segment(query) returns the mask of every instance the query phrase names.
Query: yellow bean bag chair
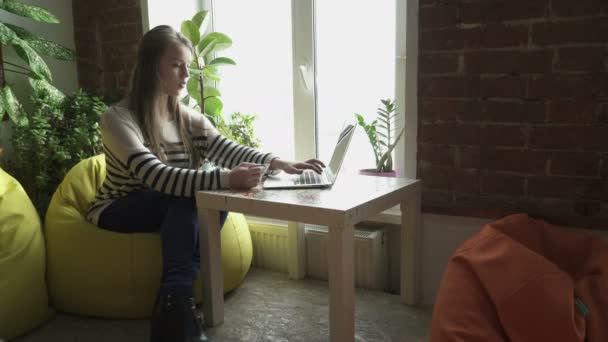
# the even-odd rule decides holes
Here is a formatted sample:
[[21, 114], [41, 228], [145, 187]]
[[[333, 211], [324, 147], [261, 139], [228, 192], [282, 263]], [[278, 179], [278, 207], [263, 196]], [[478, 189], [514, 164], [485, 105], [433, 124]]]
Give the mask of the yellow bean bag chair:
[[[150, 316], [158, 288], [161, 271], [161, 254], [160, 233], [116, 233], [98, 228], [86, 220], [84, 215], [97, 190], [101, 186], [106, 173], [104, 155], [99, 155], [80, 162], [69, 171], [53, 196], [46, 215], [47, 261], [49, 294], [53, 307], [59, 311], [108, 318], [142, 318]], [[250, 268], [252, 257], [251, 235], [243, 215], [230, 213], [221, 233], [221, 241], [224, 275], [224, 292], [232, 290], [241, 282]], [[200, 278], [195, 292], [200, 301]]]
[[22, 334], [34, 328], [48, 319], [52, 313], [48, 305], [47, 289], [45, 279], [45, 249], [39, 217], [31, 201], [22, 187], [16, 180], [0, 168], [0, 339], [10, 339]]

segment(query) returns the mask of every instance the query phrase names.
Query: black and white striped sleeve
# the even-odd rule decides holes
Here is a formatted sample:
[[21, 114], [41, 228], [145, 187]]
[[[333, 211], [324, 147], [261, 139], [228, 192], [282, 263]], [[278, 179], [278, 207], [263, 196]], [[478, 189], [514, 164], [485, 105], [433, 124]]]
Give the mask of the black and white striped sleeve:
[[218, 134], [211, 138], [206, 153], [209, 160], [225, 168], [231, 169], [242, 162], [247, 162], [259, 164], [269, 164], [273, 157], [273, 155], [269, 153], [263, 153], [256, 150], [255, 149], [238, 144], [223, 136]]
[[192, 123], [192, 134], [195, 140], [198, 137], [202, 138], [206, 143], [198, 145], [200, 152], [208, 159], [216, 164], [229, 169], [233, 168], [242, 162], [246, 162], [260, 164], [269, 164], [275, 158], [274, 154], [261, 152], [255, 149], [239, 144], [220, 134], [217, 130], [206, 117], [190, 108], [186, 108], [185, 111], [189, 115]]
[[126, 168], [138, 179], [147, 186], [163, 193], [183, 197], [192, 197], [197, 190], [215, 189], [228, 187], [228, 178], [229, 172], [216, 169], [205, 171], [181, 168], [169, 166], [160, 161], [155, 155], [148, 151], [142, 151], [131, 154], [126, 161]]
[[182, 168], [169, 166], [156, 157], [150, 150], [143, 145], [140, 132], [135, 123], [113, 114], [107, 113], [102, 116], [101, 123], [102, 137], [106, 153], [111, 155], [113, 161], [131, 177], [139, 180], [148, 187], [160, 192], [171, 195], [183, 197], [192, 197], [197, 190], [229, 188], [229, 171], [224, 171], [217, 169], [206, 171]]

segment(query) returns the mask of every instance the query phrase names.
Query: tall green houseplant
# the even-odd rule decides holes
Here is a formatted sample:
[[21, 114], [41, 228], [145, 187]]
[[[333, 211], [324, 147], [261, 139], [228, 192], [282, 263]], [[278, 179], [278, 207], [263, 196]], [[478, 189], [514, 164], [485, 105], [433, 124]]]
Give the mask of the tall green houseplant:
[[215, 84], [220, 81], [219, 67], [227, 65], [237, 65], [234, 61], [227, 57], [216, 57], [216, 53], [232, 46], [232, 40], [225, 34], [218, 32], [206, 32], [209, 24], [209, 15], [207, 11], [200, 11], [193, 16], [191, 20], [186, 20], [181, 23], [181, 31], [191, 42], [194, 47], [194, 54], [192, 63], [190, 66], [191, 76], [187, 84], [188, 95], [186, 101], [190, 99], [195, 100], [195, 106], [210, 119], [213, 124], [221, 131], [226, 131], [226, 122], [222, 115], [223, 104], [221, 98], [221, 94]]
[[209, 15], [207, 11], [200, 11], [194, 15], [192, 19], [183, 21], [181, 25], [181, 33], [190, 40], [194, 48], [193, 62], [190, 66], [190, 77], [187, 84], [188, 95], [183, 99], [186, 104], [193, 102], [195, 107], [207, 116], [214, 125], [223, 135], [240, 144], [255, 148], [260, 148], [260, 140], [254, 137], [253, 123], [257, 116], [253, 114], [247, 114], [239, 112], [232, 113], [227, 121], [223, 114], [223, 104], [217, 84], [221, 81], [219, 70], [224, 66], [236, 65], [235, 61], [227, 57], [217, 57], [216, 53], [227, 49], [232, 46], [232, 39], [222, 32], [207, 32], [209, 21]]
[[393, 171], [392, 151], [393, 151], [404, 132], [403, 128], [395, 137], [393, 134], [394, 128], [394, 124], [396, 117], [394, 100], [388, 99], [382, 99], [381, 103], [383, 107], [377, 108], [377, 118], [367, 124], [362, 115], [355, 113], [358, 125], [362, 127], [367, 135], [373, 150], [375, 159], [375, 166], [376, 172], [389, 172]]
[[[52, 79], [51, 71], [40, 55], [45, 55], [56, 59], [70, 61], [75, 59], [75, 52], [57, 43], [48, 40], [40, 36], [30, 32], [21, 27], [10, 24], [0, 19], [0, 41], [2, 48], [12, 47], [25, 65], [12, 61], [5, 60], [0, 49], [0, 74], [13, 73], [22, 75], [40, 82], [50, 83]], [[0, 0], [0, 13], [7, 12], [41, 22], [53, 24], [59, 23], [58, 18], [49, 11], [43, 8], [26, 4], [13, 0]], [[0, 84], [0, 117], [4, 117], [5, 113], [14, 122], [23, 118], [23, 107], [12, 90], [10, 85], [5, 83], [5, 77], [2, 77], [2, 84]]]

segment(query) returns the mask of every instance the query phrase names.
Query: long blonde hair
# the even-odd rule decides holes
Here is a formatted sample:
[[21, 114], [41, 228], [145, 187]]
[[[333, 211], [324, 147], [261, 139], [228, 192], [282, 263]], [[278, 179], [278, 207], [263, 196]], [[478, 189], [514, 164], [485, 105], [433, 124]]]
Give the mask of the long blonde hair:
[[190, 130], [188, 128], [190, 122], [186, 119], [187, 115], [181, 115], [179, 98], [169, 95], [166, 103], [162, 103], [162, 86], [159, 71], [160, 60], [167, 48], [173, 44], [181, 44], [193, 51], [192, 43], [185, 37], [167, 24], [155, 27], [143, 35], [139, 44], [136, 67], [133, 74], [128, 104], [129, 108], [135, 116], [143, 135], [145, 142], [149, 144], [150, 150], [163, 162], [167, 162], [167, 156], [161, 147], [164, 142], [161, 135], [160, 115], [164, 109], [169, 113], [169, 119], [175, 120], [178, 131], [179, 137], [184, 144], [186, 154], [190, 155], [190, 168], [197, 168], [201, 162], [198, 151], [194, 148]]

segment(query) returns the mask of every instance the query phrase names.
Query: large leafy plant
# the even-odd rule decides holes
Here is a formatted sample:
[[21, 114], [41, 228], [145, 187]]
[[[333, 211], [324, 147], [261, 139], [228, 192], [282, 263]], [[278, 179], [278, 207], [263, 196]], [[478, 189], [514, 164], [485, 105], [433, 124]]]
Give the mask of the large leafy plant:
[[190, 77], [187, 84], [187, 95], [184, 99], [185, 103], [190, 104], [207, 116], [217, 129], [225, 136], [238, 143], [255, 148], [260, 146], [259, 140], [254, 137], [253, 123], [256, 118], [254, 114], [250, 115], [239, 112], [232, 113], [228, 121], [222, 114], [223, 104], [217, 84], [221, 81], [220, 68], [224, 66], [236, 65], [235, 61], [229, 57], [217, 56], [217, 52], [227, 49], [232, 46], [232, 39], [222, 32], [208, 32], [209, 16], [208, 11], [200, 11], [194, 15], [192, 19], [183, 21], [181, 25], [181, 33], [190, 40], [194, 48], [193, 62], [190, 66]]
[[[72, 50], [28, 31], [21, 27], [7, 23], [0, 19], [0, 41], [2, 48], [12, 47], [24, 64], [17, 61], [11, 61], [3, 59], [0, 49], [0, 74], [13, 73], [23, 75], [31, 79], [40, 80], [36, 83], [52, 81], [51, 71], [40, 55], [48, 56], [61, 60], [75, 60], [75, 54]], [[59, 19], [46, 9], [36, 6], [28, 5], [15, 0], [0, 0], [0, 16], [3, 11], [42, 22], [54, 24], [59, 23]], [[0, 84], [0, 117], [4, 117], [5, 113], [15, 123], [23, 112], [22, 105], [2, 76], [2, 84]]]
[[232, 40], [225, 34], [218, 32], [207, 32], [207, 28], [209, 24], [209, 16], [207, 11], [200, 11], [193, 16], [191, 20], [186, 20], [181, 23], [181, 31], [191, 42], [194, 47], [194, 54], [192, 63], [190, 69], [191, 74], [187, 84], [188, 95], [185, 101], [194, 100], [194, 106], [207, 116], [218, 129], [224, 130], [226, 124], [222, 114], [223, 104], [221, 100], [221, 94], [216, 85], [220, 80], [219, 67], [227, 65], [237, 65], [234, 61], [227, 57], [216, 57], [216, 53], [232, 46]]
[[39, 213], [43, 218], [52, 195], [69, 169], [79, 161], [102, 152], [99, 122], [101, 115], [106, 109], [106, 105], [97, 97], [91, 96], [80, 90], [69, 96], [65, 96], [44, 82], [37, 80], [31, 80], [33, 91], [31, 98], [33, 105], [33, 110], [23, 115], [14, 125], [11, 140], [14, 154], [8, 164], [8, 171], [18, 179], [32, 200]]
[[393, 124], [396, 117], [394, 100], [388, 99], [382, 99], [381, 103], [383, 107], [377, 108], [377, 118], [367, 124], [362, 115], [355, 113], [358, 125], [362, 127], [367, 135], [373, 150], [375, 158], [375, 166], [376, 172], [388, 172], [393, 171], [393, 167], [392, 152], [403, 134], [404, 128], [394, 137], [393, 133], [394, 129]]

